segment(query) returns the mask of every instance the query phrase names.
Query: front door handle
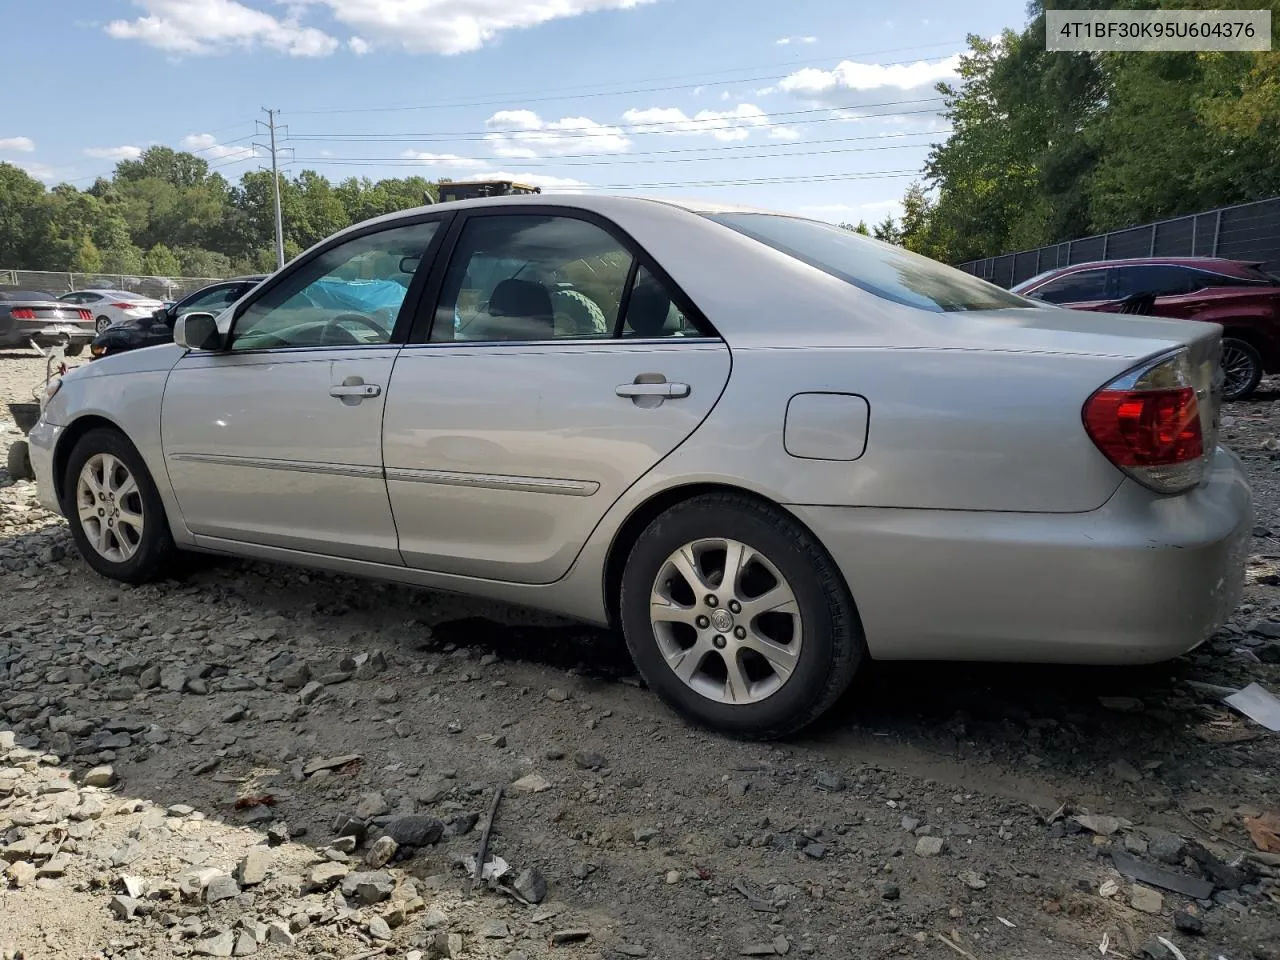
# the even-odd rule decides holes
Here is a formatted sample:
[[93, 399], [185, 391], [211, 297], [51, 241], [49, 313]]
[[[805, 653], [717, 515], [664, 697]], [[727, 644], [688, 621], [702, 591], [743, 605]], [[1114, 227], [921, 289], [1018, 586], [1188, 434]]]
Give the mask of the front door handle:
[[669, 399], [684, 398], [690, 395], [691, 389], [688, 384], [671, 382], [636, 382], [617, 386], [615, 392], [617, 396], [627, 398], [650, 398]]

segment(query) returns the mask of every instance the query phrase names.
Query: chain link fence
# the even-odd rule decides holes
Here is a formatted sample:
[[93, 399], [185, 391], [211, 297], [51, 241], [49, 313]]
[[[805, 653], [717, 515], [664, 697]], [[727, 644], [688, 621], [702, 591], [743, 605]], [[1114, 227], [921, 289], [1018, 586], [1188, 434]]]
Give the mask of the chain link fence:
[[1267, 271], [1280, 270], [1280, 197], [1220, 208], [1033, 249], [957, 264], [960, 269], [1007, 288], [1048, 270], [1085, 262], [1145, 257], [1174, 257], [1201, 256], [1260, 262]]
[[9, 286], [37, 292], [46, 292], [56, 297], [74, 291], [98, 289], [123, 291], [159, 300], [177, 300], [209, 284], [226, 278], [137, 276], [46, 271], [0, 269], [0, 286]]

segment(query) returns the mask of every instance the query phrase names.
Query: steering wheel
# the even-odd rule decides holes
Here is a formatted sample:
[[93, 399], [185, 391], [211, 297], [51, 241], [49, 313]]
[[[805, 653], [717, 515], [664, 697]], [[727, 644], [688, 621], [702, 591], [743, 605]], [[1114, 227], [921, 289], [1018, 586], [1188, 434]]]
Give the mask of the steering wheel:
[[[350, 332], [342, 329], [340, 325], [344, 322], [350, 321], [373, 331], [382, 343], [389, 338], [389, 331], [373, 319], [362, 314], [352, 312], [337, 315], [326, 322], [321, 332], [321, 341], [325, 344], [337, 344], [346, 345], [359, 342]], [[346, 341], [340, 339], [335, 335], [341, 331]]]

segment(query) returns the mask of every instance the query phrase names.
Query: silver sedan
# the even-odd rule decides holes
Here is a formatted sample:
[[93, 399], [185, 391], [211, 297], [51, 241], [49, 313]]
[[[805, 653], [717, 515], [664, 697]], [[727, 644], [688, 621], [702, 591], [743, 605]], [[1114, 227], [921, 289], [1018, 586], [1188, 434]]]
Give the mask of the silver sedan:
[[1202, 642], [1234, 607], [1241, 589], [1252, 499], [1238, 460], [1217, 444], [1220, 330], [1216, 325], [1065, 310], [1024, 299], [938, 263], [829, 225], [779, 213], [628, 198], [539, 196], [444, 203], [359, 224], [315, 246], [219, 315], [191, 314], [177, 321], [175, 343], [108, 357], [74, 371], [56, 385], [29, 440], [43, 503], [65, 515], [85, 560], [101, 574], [134, 584], [170, 574], [183, 550], [288, 562], [522, 604], [620, 628], [647, 684], [684, 715], [735, 734], [775, 738], [802, 727], [831, 707], [867, 658], [1129, 663], [1172, 659]]

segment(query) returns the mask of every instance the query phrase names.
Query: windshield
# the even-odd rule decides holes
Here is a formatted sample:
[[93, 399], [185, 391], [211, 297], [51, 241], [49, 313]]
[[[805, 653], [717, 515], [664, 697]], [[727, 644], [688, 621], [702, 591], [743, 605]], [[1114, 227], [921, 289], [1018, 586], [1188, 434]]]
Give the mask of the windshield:
[[885, 300], [935, 312], [969, 311], [1008, 308], [1032, 308], [1041, 306], [970, 275], [904, 249], [830, 224], [779, 214], [708, 214], [708, 218]]

